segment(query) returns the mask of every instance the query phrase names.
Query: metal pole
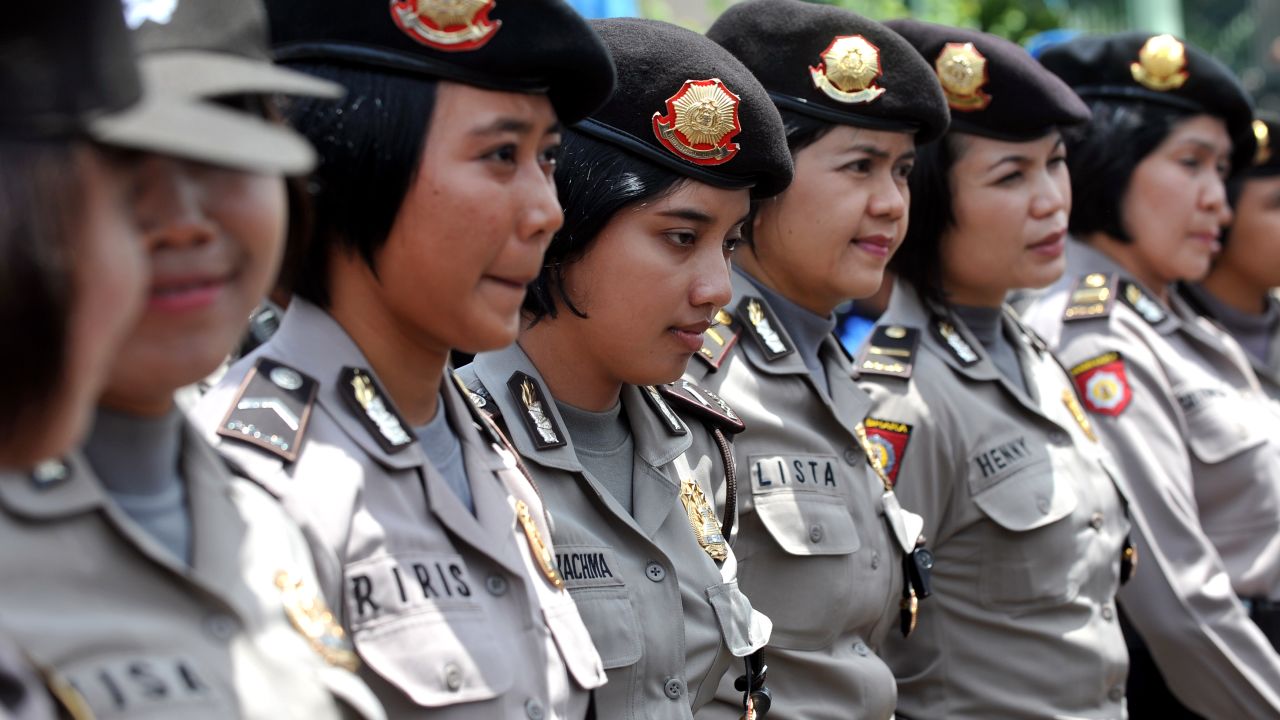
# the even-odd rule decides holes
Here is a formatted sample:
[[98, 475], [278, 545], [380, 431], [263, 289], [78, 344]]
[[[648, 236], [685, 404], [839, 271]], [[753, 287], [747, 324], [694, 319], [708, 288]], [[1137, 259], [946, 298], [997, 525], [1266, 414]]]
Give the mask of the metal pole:
[[1168, 33], [1184, 38], [1184, 26], [1181, 0], [1128, 0], [1128, 12], [1130, 25], [1133, 29], [1161, 33]]

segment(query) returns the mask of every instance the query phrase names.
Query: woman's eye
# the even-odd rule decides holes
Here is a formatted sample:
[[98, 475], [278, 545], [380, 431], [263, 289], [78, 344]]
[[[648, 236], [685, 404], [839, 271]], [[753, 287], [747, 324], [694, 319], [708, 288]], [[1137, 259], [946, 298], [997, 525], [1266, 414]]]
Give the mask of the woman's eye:
[[517, 147], [513, 144], [508, 144], [497, 148], [488, 153], [487, 157], [504, 163], [510, 163], [515, 162], [517, 155]]
[[1023, 177], [1023, 173], [1020, 171], [1016, 171], [1005, 175], [997, 179], [996, 184], [1001, 185], [1006, 185], [1011, 184], [1019, 180]]
[[915, 167], [911, 164], [907, 164], [905, 165], [900, 165], [895, 168], [895, 176], [900, 180], [908, 180]]
[[1049, 163], [1052, 166], [1057, 167], [1065, 164], [1067, 159], [1065, 155], [1059, 155], [1050, 158]]
[[726, 238], [724, 242], [723, 247], [726, 253], [730, 254], [737, 250], [743, 240], [741, 237], [732, 237]]
[[554, 167], [558, 164], [562, 150], [562, 146], [557, 144], [544, 150], [541, 156], [541, 163], [548, 166]]
[[694, 233], [685, 231], [671, 231], [664, 234], [666, 238], [675, 244], [683, 246], [692, 245], [696, 240], [696, 236]]
[[871, 161], [866, 159], [861, 160], [857, 160], [847, 164], [844, 168], [845, 170], [857, 173], [869, 173], [871, 170]]

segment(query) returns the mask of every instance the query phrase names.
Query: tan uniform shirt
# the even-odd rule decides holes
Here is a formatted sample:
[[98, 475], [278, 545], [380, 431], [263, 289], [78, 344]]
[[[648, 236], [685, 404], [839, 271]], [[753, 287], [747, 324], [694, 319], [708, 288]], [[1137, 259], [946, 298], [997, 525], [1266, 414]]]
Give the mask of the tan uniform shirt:
[[[305, 430], [293, 462], [249, 442], [220, 437], [220, 450], [277, 497], [302, 526], [312, 545], [324, 594], [338, 611], [364, 663], [364, 676], [394, 718], [583, 718], [591, 689], [605, 681], [600, 661], [568, 593], [552, 586], [532, 548], [539, 541], [550, 543], [540, 500], [508, 452], [496, 446], [478, 426], [474, 408], [450, 378], [444, 383], [442, 408], [461, 443], [477, 514], [472, 515], [432, 464], [377, 383], [357, 345], [327, 313], [304, 301], [294, 300], [274, 338], [234, 366], [201, 403], [196, 413], [207, 432], [231, 425], [248, 433], [256, 416], [264, 428], [283, 399], [260, 396], [266, 386], [248, 383], [249, 394], [238, 398], [237, 388], [261, 357], [279, 361], [299, 376], [279, 375], [286, 387], [304, 386], [308, 377], [318, 386], [313, 405], [291, 415]], [[528, 533], [518, 515], [523, 506], [535, 529]]]
[[[740, 585], [755, 607], [773, 620], [773, 634], [765, 655], [774, 702], [770, 720], [880, 719], [892, 717], [897, 695], [892, 673], [877, 654], [888, 632], [898, 632], [898, 613], [903, 587], [903, 543], [891, 531], [884, 510], [885, 491], [854, 432], [870, 407], [870, 399], [854, 382], [851, 365], [834, 335], [826, 339], [820, 351], [830, 387], [830, 396], [818, 389], [784, 329], [748, 280], [736, 273], [730, 323], [709, 330], [702, 359], [690, 361], [689, 377], [723, 398], [746, 423], [747, 429], [734, 440], [738, 471], [738, 523], [734, 542]], [[732, 680], [727, 673], [721, 687], [721, 703], [709, 708], [706, 717], [734, 718]], [[909, 535], [912, 546], [919, 529]]]
[[[715, 515], [711, 518], [716, 534], [723, 514], [724, 463], [711, 435], [701, 423], [685, 424], [662, 399], [637, 386], [625, 386], [621, 398], [634, 441], [633, 512], [629, 514], [601, 483], [582, 467], [554, 400], [533, 364], [517, 345], [501, 351], [481, 354], [459, 374], [499, 416], [539, 487], [554, 524], [553, 533], [561, 572], [607, 668], [609, 682], [595, 694], [600, 717], [621, 720], [692, 719], [693, 712], [712, 701], [722, 674], [742, 675], [745, 667], [735, 660], [763, 646], [769, 637], [770, 621], [755, 611], [736, 583], [736, 562], [730, 553], [723, 564], [715, 563], [699, 542], [682, 498], [687, 471]], [[548, 448], [534, 426], [523, 421], [530, 411], [519, 392], [518, 372], [535, 384], [534, 396], [549, 423], [543, 425], [563, 444]]]
[[293, 623], [323, 622], [321, 608], [307, 608], [319, 592], [306, 544], [297, 528], [268, 494], [249, 482], [234, 477], [193, 428], [187, 431], [182, 452], [192, 526], [192, 565], [187, 567], [115, 506], [84, 460], [72, 457], [64, 475], [0, 476], [0, 577], [0, 613], [8, 633], [34, 663], [74, 687], [94, 718], [194, 720], [367, 717], [385, 717], [371, 692], [353, 673], [324, 661], [319, 643], [327, 639], [337, 644], [335, 631], [306, 638]]
[[48, 690], [36, 670], [6, 636], [0, 639], [0, 718], [15, 720], [52, 720], [57, 716]]
[[[1267, 346], [1264, 358], [1259, 358], [1246, 350], [1245, 355], [1249, 361], [1260, 384], [1271, 399], [1280, 402], [1280, 332], [1273, 332]], [[1212, 320], [1219, 320], [1196, 300], [1195, 292], [1183, 287], [1179, 287], [1180, 299], [1185, 300], [1188, 307]], [[1280, 313], [1280, 300], [1273, 294], [1268, 294], [1265, 300], [1268, 306], [1268, 314]], [[1228, 323], [1217, 323], [1228, 334], [1232, 334]]]
[[[914, 719], [1123, 718], [1128, 658], [1114, 603], [1122, 549], [1128, 526], [1123, 500], [1109, 472], [1110, 461], [1081, 411], [1070, 378], [1034, 335], [1007, 316], [1005, 320], [1029, 390], [1003, 376], [982, 345], [958, 319], [939, 308], [928, 308], [910, 285], [899, 282], [859, 367], [890, 359], [910, 366], [909, 376], [863, 370], [862, 386], [874, 400], [867, 424], [874, 444], [879, 447], [903, 506], [924, 517], [924, 532], [935, 558], [932, 598], [922, 602], [918, 628], [908, 640], [891, 634], [883, 654], [898, 679], [900, 716]], [[905, 334], [903, 344], [919, 343], [907, 354], [885, 351], [877, 342]], [[950, 328], [951, 346], [937, 328], [944, 321]]]
[[[1073, 242], [1068, 249], [1068, 272], [1061, 281], [1028, 308], [1023, 317], [1050, 343], [1073, 374], [1095, 428], [1120, 466], [1130, 498], [1135, 540], [1141, 559], [1135, 577], [1121, 591], [1119, 598], [1171, 688], [1185, 706], [1206, 717], [1280, 717], [1280, 659], [1235, 596], [1280, 597], [1280, 420], [1255, 379], [1242, 350], [1217, 327], [1190, 312], [1176, 299], [1172, 310], [1134, 282], [1113, 261], [1085, 244]], [[1063, 320], [1068, 309], [1076, 319]]]

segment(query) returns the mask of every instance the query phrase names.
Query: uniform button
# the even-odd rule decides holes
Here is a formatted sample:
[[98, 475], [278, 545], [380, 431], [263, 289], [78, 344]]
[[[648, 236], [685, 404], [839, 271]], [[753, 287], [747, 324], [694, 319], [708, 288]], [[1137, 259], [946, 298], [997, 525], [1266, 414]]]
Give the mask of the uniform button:
[[1108, 621], [1112, 621], [1114, 617], [1114, 612], [1110, 605], [1102, 607], [1101, 614], [1104, 619]]
[[1091, 516], [1089, 524], [1094, 530], [1099, 530], [1103, 527], [1104, 521], [1104, 515], [1100, 512], [1096, 512]]
[[809, 532], [809, 538], [812, 543], [819, 543], [823, 538], [824, 533], [821, 525], [815, 524], [810, 527]]
[[850, 447], [844, 450], [843, 457], [846, 463], [850, 465], [857, 466], [861, 458], [860, 454], [856, 449]]
[[461, 669], [454, 663], [447, 663], [444, 667], [444, 680], [447, 689], [452, 692], [456, 692], [461, 689], [463, 682], [463, 677]]
[[526, 715], [529, 720], [543, 720], [545, 713], [542, 703], [535, 699], [530, 699], [525, 704], [525, 709]]
[[236, 634], [236, 623], [234, 619], [227, 615], [223, 614], [214, 614], [206, 618], [205, 625], [207, 632], [213, 637], [218, 640], [225, 641], [230, 639]]
[[685, 685], [682, 679], [674, 678], [669, 678], [665, 681], [664, 688], [664, 692], [669, 699], [676, 700], [680, 699], [684, 695], [685, 689]]
[[854, 650], [858, 655], [865, 656], [869, 655], [870, 651], [868, 646], [864, 642], [860, 641], [855, 643], [853, 647]]
[[660, 582], [664, 580], [666, 576], [666, 571], [658, 562], [649, 562], [646, 567], [646, 576], [653, 582]]
[[486, 578], [485, 584], [486, 588], [491, 595], [498, 596], [504, 595], [508, 589], [508, 583], [506, 579], [499, 575], [492, 575]]
[[1125, 696], [1125, 689], [1121, 686], [1114, 686], [1108, 693], [1108, 697], [1115, 702], [1119, 702], [1123, 700]]
[[870, 563], [870, 565], [873, 570], [878, 568], [880, 563], [880, 557], [878, 552], [873, 552]]
[[1041, 514], [1048, 514], [1050, 510], [1051, 506], [1049, 499], [1043, 496], [1037, 498], [1036, 504]]

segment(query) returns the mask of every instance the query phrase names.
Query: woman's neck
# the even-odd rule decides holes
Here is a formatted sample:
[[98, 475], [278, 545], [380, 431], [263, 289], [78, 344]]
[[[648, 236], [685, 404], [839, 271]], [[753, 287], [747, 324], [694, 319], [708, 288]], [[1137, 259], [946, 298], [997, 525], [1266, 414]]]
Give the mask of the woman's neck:
[[749, 275], [757, 282], [765, 286], [799, 306], [821, 317], [830, 316], [834, 311], [836, 303], [825, 303], [804, 294], [791, 287], [781, 275], [770, 271], [769, 266], [763, 262], [750, 246], [735, 253], [733, 263], [737, 268]]
[[1200, 283], [1201, 287], [1222, 303], [1243, 314], [1252, 315], [1260, 315], [1266, 312], [1268, 287], [1259, 288], [1249, 279], [1228, 266], [1221, 265], [1214, 268], [1206, 278]]
[[555, 400], [587, 411], [602, 412], [617, 404], [623, 384], [610, 375], [587, 348], [582, 347], [571, 325], [585, 321], [575, 317], [568, 317], [563, 309], [557, 319], [546, 317], [521, 333], [518, 343], [540, 373]]
[[1089, 245], [1110, 258], [1136, 279], [1149, 291], [1157, 296], [1160, 301], [1167, 304], [1169, 287], [1173, 280], [1161, 277], [1157, 272], [1142, 261], [1133, 242], [1123, 242], [1105, 233], [1099, 232], [1091, 234], [1084, 238]]

